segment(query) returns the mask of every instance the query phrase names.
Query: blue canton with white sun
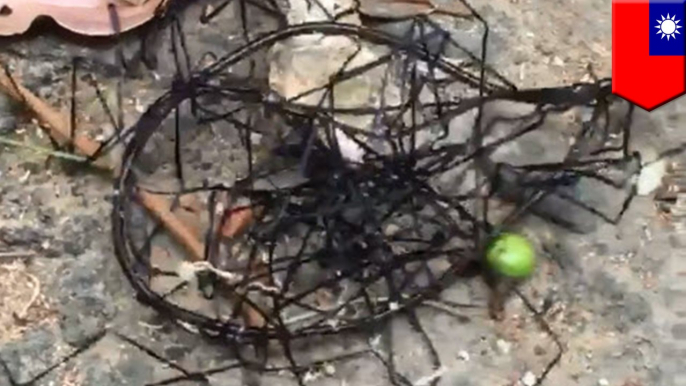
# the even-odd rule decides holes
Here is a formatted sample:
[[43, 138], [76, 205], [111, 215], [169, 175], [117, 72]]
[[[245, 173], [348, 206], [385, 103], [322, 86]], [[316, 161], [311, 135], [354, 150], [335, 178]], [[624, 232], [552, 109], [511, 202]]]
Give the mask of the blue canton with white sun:
[[670, 17], [669, 12], [666, 17], [662, 15], [662, 20], [657, 19], [658, 25], [654, 27], [658, 29], [657, 34], [661, 34], [661, 38], [663, 39], [666, 37], [668, 41], [671, 37], [676, 39], [676, 35], [681, 33], [677, 30], [683, 27], [679, 25], [680, 20], [675, 20], [676, 14]]
[[686, 40], [684, 37], [683, 22], [686, 11], [686, 0], [650, 0], [649, 5], [650, 31], [649, 34], [649, 56], [684, 56], [686, 52]]

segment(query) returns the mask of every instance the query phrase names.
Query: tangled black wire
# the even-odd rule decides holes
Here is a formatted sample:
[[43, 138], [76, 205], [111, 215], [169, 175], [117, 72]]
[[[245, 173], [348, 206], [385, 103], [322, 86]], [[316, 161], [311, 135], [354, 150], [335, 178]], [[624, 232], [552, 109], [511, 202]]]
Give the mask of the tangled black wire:
[[[255, 38], [229, 54], [215, 58], [210, 65], [178, 77], [171, 89], [150, 106], [134, 126], [116, 136], [127, 143], [115, 189], [113, 233], [117, 256], [139, 299], [175, 320], [193, 325], [204, 333], [231, 343], [239, 360], [238, 364], [170, 379], [163, 384], [204, 378], [237, 365], [261, 372], [291, 371], [301, 385], [308, 369], [324, 361], [300, 363], [295, 345], [303, 339], [352, 331], [376, 332], [395, 314], [404, 314], [428, 346], [434, 370], [440, 368], [440, 360], [414, 311], [417, 306], [463, 278], [483, 271], [481, 253], [487, 240], [531, 212], [576, 232], [591, 231], [597, 218], [613, 223], [619, 220], [634, 196], [630, 178], [639, 170], [639, 155], [630, 153], [629, 130], [633, 108], [629, 106], [618, 115], [609, 79], [555, 88], [519, 90], [485, 63], [486, 34], [480, 55], [471, 54], [429, 17], [416, 17], [403, 34], [395, 35], [376, 29], [331, 21], [287, 26]], [[287, 97], [269, 67], [280, 44], [287, 46], [297, 39], [326, 39], [341, 38], [354, 47], [327, 80]], [[192, 197], [200, 203], [202, 257], [194, 256], [165, 239], [165, 221], [144, 211], [151, 196], [170, 198], [172, 212], [185, 209], [184, 198]], [[513, 162], [495, 156], [500, 151], [551, 128], [550, 121], [576, 110], [582, 117], [567, 134], [565, 151], [552, 162]], [[600, 184], [626, 197], [616, 212], [611, 214], [580, 196], [578, 187], [586, 181]], [[413, 384], [395, 368], [392, 349], [385, 355], [370, 348], [350, 355], [371, 354], [386, 365], [392, 384]], [[247, 212], [251, 225], [242, 233], [221, 234], [229, 222]], [[282, 348], [287, 364], [274, 364], [269, 349], [274, 342]], [[371, 97], [347, 98], [351, 84], [369, 88]], [[493, 199], [511, 203], [509, 210], [493, 210], [489, 204]], [[498, 106], [509, 103], [519, 106], [514, 114], [500, 111]], [[558, 359], [558, 355], [538, 379], [539, 384]], [[372, 59], [360, 60], [364, 52], [374, 52]], [[165, 247], [166, 257], [160, 259], [159, 246]], [[194, 300], [187, 300], [187, 291], [196, 293]]]

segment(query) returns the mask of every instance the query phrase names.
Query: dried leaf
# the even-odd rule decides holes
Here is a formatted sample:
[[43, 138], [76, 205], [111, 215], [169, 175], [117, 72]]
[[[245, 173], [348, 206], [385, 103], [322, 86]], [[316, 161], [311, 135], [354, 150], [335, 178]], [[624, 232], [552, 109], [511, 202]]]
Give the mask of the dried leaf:
[[[109, 36], [121, 32], [125, 32], [141, 25], [153, 18], [158, 7], [164, 4], [167, 0], [0, 0], [0, 36], [6, 36], [22, 34], [28, 30], [36, 18], [42, 16], [49, 17], [66, 29], [79, 34], [93, 36]], [[113, 21], [113, 14], [118, 18], [119, 30], [118, 32]], [[112, 13], [109, 8], [111, 3], [113, 8]]]

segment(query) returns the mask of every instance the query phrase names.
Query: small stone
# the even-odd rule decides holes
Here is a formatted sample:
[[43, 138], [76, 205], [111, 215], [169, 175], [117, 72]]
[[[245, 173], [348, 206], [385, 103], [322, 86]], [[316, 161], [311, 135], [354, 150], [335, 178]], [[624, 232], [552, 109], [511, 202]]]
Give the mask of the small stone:
[[335, 374], [336, 370], [334, 366], [332, 364], [328, 363], [326, 364], [325, 364], [323, 368], [324, 372], [327, 376], [332, 376]]
[[598, 385], [601, 386], [609, 386], [609, 381], [607, 379], [603, 378], [601, 378], [600, 380], [599, 378]]
[[496, 340], [496, 345], [498, 349], [498, 351], [502, 354], [509, 354], [512, 345], [511, 343], [501, 339]]
[[400, 229], [400, 228], [398, 225], [394, 224], [389, 224], [385, 227], [384, 232], [384, 234], [387, 236], [392, 236], [397, 233]]
[[251, 132], [250, 137], [251, 142], [254, 144], [260, 144], [263, 136], [262, 134], [254, 132]]
[[536, 375], [529, 371], [527, 371], [522, 378], [521, 381], [525, 386], [533, 386], [537, 383], [537, 379]]
[[464, 350], [460, 350], [457, 355], [459, 359], [464, 361], [468, 361], [470, 360], [470, 356], [468, 352]]
[[320, 375], [320, 373], [315, 371], [310, 370], [305, 373], [302, 380], [304, 384], [305, 383], [309, 383], [314, 381], [318, 379]]

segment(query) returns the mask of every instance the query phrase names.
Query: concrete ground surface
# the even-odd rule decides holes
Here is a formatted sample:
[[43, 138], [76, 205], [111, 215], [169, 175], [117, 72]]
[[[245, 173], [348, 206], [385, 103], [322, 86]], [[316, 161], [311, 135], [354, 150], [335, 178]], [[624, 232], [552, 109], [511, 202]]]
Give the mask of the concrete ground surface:
[[[0, 258], [0, 361], [0, 386], [25, 384], [65, 386], [145, 385], [180, 375], [180, 370], [166, 366], [122, 337], [127, 337], [192, 372], [231, 362], [230, 350], [170, 323], [154, 311], [138, 303], [114, 256], [110, 235], [110, 203], [113, 191], [110, 179], [91, 172], [72, 170], [28, 149], [0, 146], [0, 249], [38, 251], [32, 258]], [[521, 289], [537, 308], [546, 303], [545, 318], [565, 348], [560, 362], [547, 375], [541, 385], [657, 386], [686, 385], [686, 254], [686, 239], [677, 225], [679, 218], [666, 219], [658, 214], [652, 195], [636, 197], [620, 224], [601, 224], [592, 235], [572, 234], [532, 217], [521, 222], [520, 229], [534, 239], [542, 257], [536, 275]], [[478, 0], [472, 4], [490, 25], [489, 63], [520, 87], [558, 86], [589, 79], [589, 64], [599, 77], [611, 76], [611, 4], [607, 1]], [[532, 386], [557, 352], [553, 341], [518, 298], [511, 299], [503, 322], [491, 320], [485, 307], [458, 310], [464, 317], [459, 319], [433, 307], [422, 307], [418, 313], [443, 362], [441, 386]], [[25, 85], [55, 106], [67, 108], [69, 102], [71, 57], [85, 55], [97, 63], [114, 63], [112, 46], [63, 34], [35, 33], [23, 37], [0, 40], [0, 54], [22, 78]], [[638, 110], [633, 127], [632, 144], [648, 161], [660, 152], [686, 142], [681, 122], [686, 122], [686, 100], [678, 99], [650, 113]], [[195, 24], [199, 7], [189, 7], [185, 31], [192, 56], [206, 51], [225, 52], [237, 45], [236, 13], [229, 9], [208, 25]], [[159, 71], [122, 84], [124, 120], [130, 125], [167, 86], [174, 66], [161, 59]], [[376, 360], [361, 358], [333, 364], [309, 381], [313, 385], [389, 385], [385, 370]], [[417, 385], [432, 374], [426, 354], [404, 320], [398, 319], [395, 330], [398, 369]], [[9, 103], [0, 96], [0, 131], [39, 144], [48, 143], [34, 122], [16, 118]], [[488, 292], [476, 278], [445, 290], [444, 299], [485, 305]], [[91, 90], [79, 92], [81, 114], [95, 126], [107, 122]], [[209, 376], [211, 385], [242, 385], [240, 370]], [[117, 79], [103, 66], [88, 69], [108, 91], [117, 87]], [[295, 385], [287, 374], [273, 374], [263, 378], [263, 385]], [[355, 338], [341, 338], [320, 347], [353, 346]], [[71, 356], [77, 346], [87, 349]], [[187, 380], [180, 385], [197, 384]]]

